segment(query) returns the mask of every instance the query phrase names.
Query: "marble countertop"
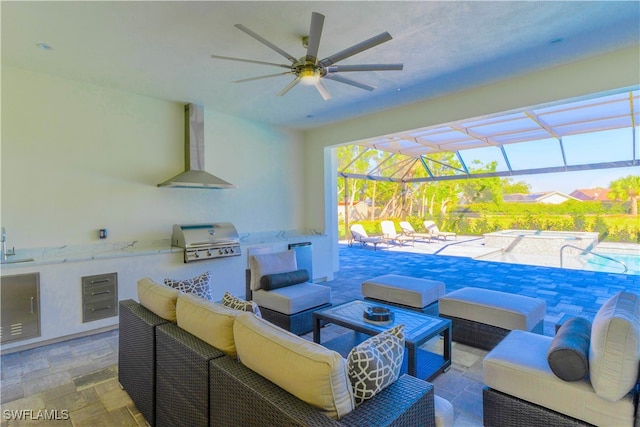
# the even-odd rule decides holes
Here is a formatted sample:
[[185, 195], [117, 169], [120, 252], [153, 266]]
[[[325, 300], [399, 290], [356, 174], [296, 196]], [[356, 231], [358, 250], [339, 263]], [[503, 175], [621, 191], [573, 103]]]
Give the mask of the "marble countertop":
[[[10, 263], [2, 264], [0, 268], [4, 270], [51, 264], [58, 264], [70, 262], [82, 262], [103, 259], [183, 252], [182, 248], [171, 246], [171, 239], [162, 239], [154, 241], [132, 241], [109, 243], [103, 242], [87, 245], [65, 245], [57, 247], [52, 247], [25, 249], [15, 249], [15, 255], [9, 257]], [[280, 242], [294, 242], [324, 236], [323, 234], [314, 232], [301, 232], [293, 230], [284, 230], [275, 232], [265, 232], [240, 234], [239, 238], [241, 246], [248, 246], [258, 244], [266, 244]], [[23, 259], [32, 259], [32, 261], [24, 262], [14, 262]]]
[[[101, 243], [90, 245], [65, 245], [57, 247], [52, 247], [25, 249], [15, 249], [15, 255], [9, 257], [10, 263], [2, 264], [1, 269], [6, 269], [72, 262], [82, 262], [100, 259], [116, 258], [154, 254], [177, 252], [182, 252], [183, 249], [171, 246], [170, 239], [163, 239], [163, 240], [144, 242], [135, 241], [108, 243]], [[24, 262], [14, 262], [23, 259], [32, 259], [32, 261]]]

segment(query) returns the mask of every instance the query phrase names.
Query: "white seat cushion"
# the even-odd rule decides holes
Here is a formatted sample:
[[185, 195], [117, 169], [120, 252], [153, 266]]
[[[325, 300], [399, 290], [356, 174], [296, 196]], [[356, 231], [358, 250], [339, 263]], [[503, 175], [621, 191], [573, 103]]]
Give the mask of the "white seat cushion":
[[483, 371], [485, 385], [502, 392], [591, 424], [605, 426], [634, 426], [634, 408], [632, 396], [628, 395], [616, 402], [611, 402], [597, 396], [588, 379], [570, 382], [564, 381], [554, 375], [549, 366], [546, 357], [552, 337], [517, 330], [511, 332], [485, 357]]
[[514, 294], [478, 288], [466, 287], [447, 294], [439, 299], [439, 312], [443, 315], [465, 319], [510, 330], [516, 329], [530, 331], [543, 319], [546, 313], [546, 302], [540, 299]]
[[433, 280], [396, 275], [384, 275], [367, 280], [362, 283], [361, 288], [363, 296], [383, 301], [395, 303], [417, 308], [423, 308], [438, 300], [445, 292], [445, 283]]
[[436, 427], [453, 427], [454, 423], [454, 412], [453, 405], [447, 400], [439, 396], [434, 395], [434, 400], [436, 423]]
[[267, 291], [261, 289], [253, 291], [253, 301], [262, 307], [281, 313], [289, 315], [293, 314], [331, 302], [331, 291], [329, 287], [310, 283], [299, 284]]

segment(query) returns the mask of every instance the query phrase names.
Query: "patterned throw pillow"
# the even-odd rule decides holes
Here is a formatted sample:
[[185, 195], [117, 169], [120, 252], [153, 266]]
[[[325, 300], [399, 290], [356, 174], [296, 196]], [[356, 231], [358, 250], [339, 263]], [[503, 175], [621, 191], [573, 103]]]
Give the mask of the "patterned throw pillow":
[[372, 397], [397, 380], [401, 370], [404, 354], [404, 325], [399, 325], [368, 339], [352, 349], [347, 358], [348, 373], [352, 386], [357, 406]]
[[208, 300], [212, 300], [210, 284], [210, 279], [211, 277], [209, 271], [191, 279], [183, 280], [165, 279], [163, 284], [179, 290], [185, 293], [189, 293]]
[[257, 317], [261, 317], [261, 313], [259, 307], [255, 302], [251, 301], [246, 301], [242, 299], [236, 297], [226, 291], [223, 297], [222, 301], [222, 305], [233, 309], [242, 311], [253, 312]]

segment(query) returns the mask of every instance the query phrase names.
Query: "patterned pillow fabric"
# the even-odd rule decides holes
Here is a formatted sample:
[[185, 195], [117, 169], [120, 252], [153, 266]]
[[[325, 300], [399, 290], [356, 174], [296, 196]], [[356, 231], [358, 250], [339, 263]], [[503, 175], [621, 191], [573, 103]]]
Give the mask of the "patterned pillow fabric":
[[255, 302], [251, 301], [246, 301], [234, 296], [227, 291], [226, 291], [224, 295], [221, 303], [225, 306], [236, 310], [245, 311], [254, 313], [257, 317], [261, 317], [261, 313], [259, 307]]
[[164, 284], [171, 287], [179, 290], [185, 293], [189, 293], [208, 300], [212, 300], [210, 281], [211, 277], [208, 271], [200, 275], [191, 279], [182, 280], [166, 279], [164, 280]]
[[348, 373], [353, 389], [354, 397], [358, 405], [371, 398], [398, 379], [402, 365], [404, 354], [404, 325], [399, 325], [368, 339], [352, 349], [347, 358]]

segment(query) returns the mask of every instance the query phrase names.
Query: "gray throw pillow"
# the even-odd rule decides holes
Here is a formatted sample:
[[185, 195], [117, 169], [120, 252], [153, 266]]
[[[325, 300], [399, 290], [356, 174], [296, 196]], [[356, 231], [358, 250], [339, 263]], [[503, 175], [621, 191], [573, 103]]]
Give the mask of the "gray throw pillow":
[[211, 289], [210, 285], [211, 277], [210, 273], [208, 271], [193, 278], [184, 280], [168, 279], [164, 279], [164, 284], [185, 293], [189, 293], [208, 300], [212, 300]]
[[561, 326], [552, 341], [547, 354], [547, 358], [550, 368], [556, 376], [565, 381], [577, 381], [586, 377], [589, 372], [589, 350], [591, 331], [591, 324], [589, 320], [581, 317], [576, 317], [568, 320]]
[[275, 274], [268, 274], [261, 277], [260, 284], [261, 289], [267, 290], [271, 290], [306, 282], [309, 282], [309, 274], [306, 268], [294, 271]]
[[347, 366], [349, 378], [352, 385], [356, 406], [371, 398], [398, 379], [403, 362], [405, 338], [403, 323], [372, 337], [361, 343], [352, 349], [347, 358]]

